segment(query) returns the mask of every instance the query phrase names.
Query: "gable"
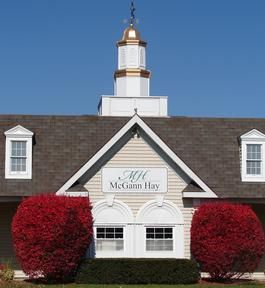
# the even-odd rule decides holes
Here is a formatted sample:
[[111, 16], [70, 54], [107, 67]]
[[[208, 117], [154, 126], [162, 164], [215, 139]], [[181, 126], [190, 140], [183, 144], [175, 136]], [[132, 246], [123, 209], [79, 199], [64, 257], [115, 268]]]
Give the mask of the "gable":
[[78, 171], [57, 191], [58, 195], [62, 194], [74, 184], [78, 181], [83, 178], [89, 178], [89, 174], [91, 177], [94, 175], [92, 170], [99, 169], [106, 160], [107, 155], [115, 153], [115, 148], [117, 151], [117, 147], [121, 147], [134, 135], [140, 136], [144, 136], [145, 140], [152, 144], [156, 151], [161, 151], [166, 157], [173, 165], [177, 169], [184, 175], [194, 182], [206, 192], [197, 194], [199, 192], [193, 193], [192, 197], [198, 197], [215, 198], [217, 197], [205, 183], [182, 161], [152, 130], [136, 113], [102, 148]]
[[20, 125], [18, 125], [10, 129], [4, 133], [6, 136], [21, 137], [31, 137], [33, 136], [33, 132], [32, 132], [25, 128]]
[[240, 137], [242, 141], [243, 140], [264, 140], [265, 138], [265, 134], [264, 134], [256, 129], [252, 129], [252, 130], [244, 134]]
[[[148, 143], [144, 137], [138, 137], [135, 135], [114, 155], [85, 183], [84, 186], [89, 192], [89, 196], [93, 205], [104, 199], [113, 197], [117, 200], [121, 201], [126, 204], [131, 208], [134, 215], [139, 211], [140, 207], [150, 200], [162, 198], [162, 201], [167, 200], [177, 203], [178, 207], [183, 207], [182, 191], [184, 190], [190, 180], [180, 169], [173, 169], [163, 156], [165, 155], [160, 155], [150, 143]], [[126, 188], [114, 193], [104, 192], [102, 188], [105, 180], [103, 171], [106, 169], [120, 169], [125, 169], [136, 168], [140, 170], [141, 168], [150, 170], [153, 169], [165, 169], [167, 174], [165, 179], [167, 190], [165, 193], [160, 191], [146, 191], [143, 187], [136, 187], [134, 192]], [[157, 180], [156, 175], [154, 175], [151, 181], [154, 180], [154, 182]]]

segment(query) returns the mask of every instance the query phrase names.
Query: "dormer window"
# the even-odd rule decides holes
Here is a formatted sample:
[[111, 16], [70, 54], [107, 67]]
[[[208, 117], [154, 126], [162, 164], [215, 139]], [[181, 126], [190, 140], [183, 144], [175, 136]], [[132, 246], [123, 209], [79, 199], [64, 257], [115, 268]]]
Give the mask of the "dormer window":
[[11, 157], [10, 155], [11, 163], [11, 172], [26, 172], [27, 168], [27, 155], [26, 151], [27, 145], [27, 141], [11, 141]]
[[32, 141], [33, 133], [22, 126], [19, 125], [9, 130], [4, 133], [6, 137], [5, 172], [5, 179], [32, 179]]
[[265, 182], [265, 173], [264, 169], [265, 157], [265, 135], [257, 130], [254, 129], [249, 132], [241, 136], [241, 154], [242, 152], [241, 159], [242, 159], [241, 166], [241, 171], [242, 181], [247, 182]]
[[249, 175], [261, 175], [262, 169], [262, 152], [261, 154], [262, 148], [262, 144], [247, 144], [247, 150], [246, 169], [246, 174]]

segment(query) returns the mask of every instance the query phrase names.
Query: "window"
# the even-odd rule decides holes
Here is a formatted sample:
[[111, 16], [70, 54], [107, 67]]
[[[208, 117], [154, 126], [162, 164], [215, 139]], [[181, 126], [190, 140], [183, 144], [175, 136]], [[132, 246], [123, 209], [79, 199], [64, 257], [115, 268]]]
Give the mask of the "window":
[[262, 158], [261, 151], [262, 147], [261, 144], [247, 144], [247, 148], [246, 171], [247, 169], [246, 173], [249, 175], [261, 175], [262, 163]]
[[171, 227], [146, 227], [146, 251], [173, 251], [173, 228]]
[[27, 157], [26, 152], [26, 146], [27, 142], [25, 141], [11, 141], [11, 159], [10, 157], [11, 165], [11, 172], [26, 172], [26, 161]]
[[20, 125], [19, 125], [5, 132], [6, 139], [5, 172], [5, 179], [32, 179], [32, 141], [33, 133]]
[[249, 132], [241, 136], [241, 175], [242, 181], [247, 182], [265, 182], [265, 176], [264, 165], [265, 157], [264, 153], [265, 145], [265, 135], [259, 131], [254, 129]]
[[124, 249], [124, 232], [123, 227], [96, 227], [96, 250], [99, 251], [123, 251]]

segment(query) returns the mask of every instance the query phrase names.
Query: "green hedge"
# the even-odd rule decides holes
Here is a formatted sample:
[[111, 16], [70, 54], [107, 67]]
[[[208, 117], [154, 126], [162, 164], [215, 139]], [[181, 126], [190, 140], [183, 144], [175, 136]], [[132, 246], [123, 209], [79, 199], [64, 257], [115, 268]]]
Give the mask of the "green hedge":
[[79, 268], [76, 278], [76, 283], [85, 284], [189, 284], [198, 282], [200, 276], [197, 265], [194, 261], [186, 259], [149, 259], [118, 258], [114, 259], [89, 259], [84, 261]]

